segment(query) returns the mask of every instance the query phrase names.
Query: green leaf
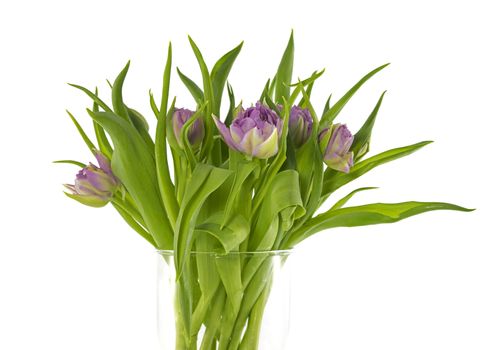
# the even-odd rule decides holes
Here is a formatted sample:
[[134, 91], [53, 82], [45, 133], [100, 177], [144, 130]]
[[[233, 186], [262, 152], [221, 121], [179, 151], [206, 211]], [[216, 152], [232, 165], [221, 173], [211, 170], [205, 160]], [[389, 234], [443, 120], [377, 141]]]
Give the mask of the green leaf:
[[162, 95], [159, 115], [162, 117], [165, 117], [167, 113], [170, 82], [172, 62], [172, 46], [170, 42], [169, 42], [167, 58], [163, 76], [163, 80]]
[[160, 112], [156, 104], [154, 96], [150, 88], [149, 93], [149, 103], [152, 110], [155, 116], [158, 118]]
[[185, 75], [177, 68], [177, 72], [181, 80], [186, 87], [189, 91], [197, 103], [198, 104], [200, 104], [204, 99], [204, 95], [202, 89], [195, 83], [189, 78]]
[[188, 37], [191, 47], [194, 53], [199, 65], [202, 77], [203, 83], [204, 98], [204, 102], [209, 102], [206, 106], [205, 118], [204, 119], [205, 135], [200, 156], [201, 158], [205, 158], [211, 155], [211, 151], [213, 147], [213, 143], [214, 139], [213, 134], [215, 128], [213, 120], [211, 117], [212, 114], [214, 101], [212, 81], [211, 80], [209, 71], [201, 53], [198, 47], [191, 37]]
[[124, 209], [114, 203], [112, 203], [114, 207], [128, 225], [139, 234], [148, 242], [157, 249], [157, 246], [151, 235]]
[[217, 212], [203, 223], [195, 227], [195, 234], [197, 237], [203, 234], [208, 234], [219, 243], [217, 247], [214, 247], [214, 251], [223, 254], [227, 254], [237, 249], [242, 242], [247, 238], [250, 232], [249, 222], [241, 215], [233, 215], [225, 224], [223, 223], [224, 213], [222, 212]]
[[96, 112], [88, 111], [91, 117], [99, 123], [109, 134], [115, 147], [111, 164], [113, 172], [123, 184], [136, 203], [138, 209], [155, 241], [160, 249], [171, 249], [173, 245], [173, 235], [172, 228], [165, 214], [165, 210], [162, 204], [155, 168], [155, 162], [140, 134], [133, 126], [113, 113], [107, 112]]
[[224, 218], [222, 224], [223, 227], [232, 216], [234, 204], [240, 192], [248, 177], [259, 167], [258, 163], [251, 161], [242, 161], [240, 162], [236, 162], [235, 166], [234, 173], [234, 180], [227, 198], [226, 205], [225, 203]]
[[148, 132], [149, 127], [147, 122], [145, 118], [137, 111], [131, 108], [127, 108], [129, 117], [132, 123], [132, 124], [141, 136], [143, 140], [146, 144], [151, 155], [154, 157], [154, 143], [151, 137]]
[[213, 112], [217, 116], [220, 112], [220, 108], [222, 99], [222, 95], [227, 78], [234, 63], [243, 45], [243, 41], [236, 47], [227, 53], [218, 60], [214, 66], [211, 73], [211, 77], [213, 92], [214, 99]]
[[[271, 250], [277, 238], [278, 230], [279, 215], [285, 208], [291, 208], [295, 210], [291, 215], [291, 219], [298, 218], [305, 214], [305, 210], [301, 198], [299, 186], [299, 173], [293, 170], [286, 170], [277, 174], [272, 182], [270, 190], [267, 194], [264, 199], [254, 226], [250, 239], [249, 249], [252, 251], [262, 250]], [[285, 219], [288, 220], [287, 216]]]
[[282, 98], [289, 99], [290, 91], [290, 86], [292, 77], [294, 57], [294, 45], [293, 32], [291, 32], [290, 38], [279, 65], [277, 72], [275, 86], [275, 99], [276, 103], [281, 103], [283, 102]]
[[70, 164], [78, 166], [82, 168], [86, 167], [86, 164], [73, 160], [56, 160], [58, 161], [53, 161], [53, 163], [58, 164]]
[[352, 227], [396, 222], [406, 218], [426, 212], [436, 210], [444, 210], [471, 211], [471, 209], [464, 208], [453, 204], [437, 202], [412, 202], [394, 203], [378, 203], [352, 207], [343, 208], [335, 210], [330, 210], [310, 220], [290, 237], [285, 243], [286, 248], [292, 247], [317, 232], [328, 229], [338, 227]]
[[362, 161], [354, 165], [348, 174], [339, 172], [329, 169], [325, 171], [323, 187], [323, 198], [326, 198], [330, 194], [342, 186], [352, 181], [378, 166], [400, 158], [409, 155], [433, 141], [424, 141], [411, 145], [393, 149], [386, 151]]
[[363, 125], [360, 129], [354, 136], [353, 144], [350, 150], [354, 153], [355, 161], [357, 161], [361, 158], [368, 152], [372, 131], [376, 118], [377, 114], [379, 110], [384, 96], [386, 92], [385, 90], [381, 95], [378, 101], [373, 110]]
[[331, 124], [343, 108], [364, 83], [377, 73], [390, 64], [388, 63], [377, 68], [373, 70], [366, 75], [359, 81], [328, 110], [326, 112], [323, 116], [320, 122], [319, 131]]
[[77, 121], [73, 115], [67, 110], [66, 111], [67, 113], [76, 127], [80, 135], [85, 143], [88, 147], [92, 153], [96, 150], [96, 148], [92, 141], [89, 138], [81, 126]]
[[[93, 125], [95, 134], [100, 151], [109, 159], [111, 159], [113, 151], [113, 149], [106, 135], [104, 130], [97, 122], [93, 121]], [[99, 106], [98, 104], [95, 100], [93, 103], [93, 112], [99, 112]], [[98, 96], [98, 88], [95, 88], [95, 96]]]
[[193, 234], [196, 223], [197, 217], [205, 200], [232, 175], [231, 171], [211, 166], [206, 164], [198, 163], [193, 172], [187, 184], [183, 200], [181, 204], [175, 230], [174, 240], [175, 262], [177, 274], [176, 279], [180, 278], [185, 262], [188, 258], [190, 253], [193, 241]]
[[327, 112], [330, 108], [330, 103], [332, 96], [332, 95], [331, 93], [326, 101], [323, 111], [322, 116], [323, 117]]
[[129, 69], [130, 62], [129, 60], [124, 68], [117, 77], [114, 82], [112, 89], [112, 102], [115, 114], [125, 119], [126, 120], [131, 121], [130, 117], [128, 113], [128, 110], [124, 103], [122, 93], [123, 84], [126, 76]]
[[364, 188], [359, 188], [355, 190], [354, 190], [344, 197], [335, 203], [331, 208], [331, 210], [335, 210], [341, 208], [357, 193], [368, 190], [376, 189], [379, 187], [362, 187]]
[[[171, 178], [167, 156], [167, 144], [166, 146], [167, 134], [166, 126], [167, 124], [167, 119], [172, 119], [172, 114], [174, 113], [175, 105], [175, 98], [166, 116], [161, 113], [157, 115], [158, 118], [156, 130], [155, 145], [156, 170], [161, 197], [165, 209], [172, 226], [174, 226], [176, 221], [179, 210], [179, 206], [175, 194], [175, 190]], [[169, 66], [169, 61], [171, 56], [169, 56], [168, 62], [165, 66]]]
[[102, 100], [95, 94], [91, 91], [84, 87], [74, 84], [67, 84], [69, 85], [84, 92], [87, 95], [105, 111], [108, 112], [112, 112], [112, 109]]

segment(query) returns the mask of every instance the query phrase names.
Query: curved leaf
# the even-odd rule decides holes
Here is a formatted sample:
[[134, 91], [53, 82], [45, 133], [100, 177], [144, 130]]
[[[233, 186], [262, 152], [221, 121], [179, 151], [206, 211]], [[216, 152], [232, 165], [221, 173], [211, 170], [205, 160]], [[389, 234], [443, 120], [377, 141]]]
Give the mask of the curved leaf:
[[472, 210], [448, 203], [436, 202], [412, 202], [394, 203], [378, 203], [352, 207], [343, 208], [335, 210], [330, 210], [310, 220], [303, 226], [299, 230], [294, 232], [284, 244], [285, 248], [292, 247], [315, 233], [326, 229], [338, 227], [352, 227], [396, 222], [406, 218], [426, 212], [436, 210], [443, 210], [472, 211]]
[[214, 100], [215, 102], [213, 106], [213, 114], [219, 115], [222, 97], [223, 90], [227, 80], [230, 71], [243, 45], [242, 41], [238, 46], [221, 57], [216, 63], [213, 68], [211, 73], [211, 77], [213, 93]]
[[431, 141], [424, 141], [411, 145], [393, 149], [386, 151], [362, 161], [354, 165], [349, 173], [343, 173], [331, 170], [329, 168], [325, 171], [323, 187], [323, 199], [342, 186], [352, 181], [378, 166], [411, 154], [428, 144], [433, 142]]

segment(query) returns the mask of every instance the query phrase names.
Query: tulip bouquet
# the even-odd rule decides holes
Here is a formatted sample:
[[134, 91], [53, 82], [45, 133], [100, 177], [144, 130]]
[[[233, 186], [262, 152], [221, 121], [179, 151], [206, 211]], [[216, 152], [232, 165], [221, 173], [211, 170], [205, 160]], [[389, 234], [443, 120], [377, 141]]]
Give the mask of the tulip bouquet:
[[[380, 98], [361, 128], [353, 134], [345, 124], [334, 122], [341, 110], [366, 81], [388, 65], [383, 65], [369, 72], [333, 104], [328, 99], [321, 114], [317, 113], [311, 100], [312, 88], [324, 71], [317, 71], [304, 80], [292, 80], [294, 45], [292, 34], [275, 74], [261, 90], [260, 99], [249, 106], [242, 106], [226, 79], [243, 44], [224, 54], [210, 71], [193, 39], [189, 40], [201, 72], [202, 84], [198, 85], [178, 69], [179, 78], [196, 101], [196, 107], [189, 109], [176, 107], [175, 99], [169, 100], [172, 54], [170, 44], [163, 79], [163, 87], [159, 105], [150, 91], [150, 106], [158, 124], [152, 136], [144, 116], [124, 102], [122, 90], [129, 62], [111, 85], [112, 106], [106, 104], [97, 93], [73, 84], [91, 98], [93, 105], [88, 111], [94, 125], [95, 144], [73, 116], [69, 113], [81, 136], [97, 160], [98, 166], [70, 160], [58, 161], [81, 166], [74, 185], [67, 185], [67, 196], [86, 205], [100, 208], [110, 202], [127, 224], [157, 249], [173, 251], [176, 274], [176, 349], [257, 349], [261, 317], [270, 287], [270, 269], [261, 258], [230, 264], [212, 264], [201, 259], [192, 259], [193, 252], [212, 252], [221, 255], [243, 252], [288, 250], [319, 231], [339, 227], [349, 227], [394, 222], [428, 211], [443, 209], [467, 211], [453, 204], [438, 202], [377, 203], [355, 206], [345, 206], [352, 196], [371, 187], [355, 189], [320, 214], [315, 213], [335, 191], [378, 166], [410, 154], [427, 145], [427, 141], [392, 149], [367, 158], [372, 131], [384, 94]], [[226, 89], [229, 105], [226, 115], [221, 115], [221, 104]], [[200, 327], [205, 329], [202, 340], [198, 339]]]

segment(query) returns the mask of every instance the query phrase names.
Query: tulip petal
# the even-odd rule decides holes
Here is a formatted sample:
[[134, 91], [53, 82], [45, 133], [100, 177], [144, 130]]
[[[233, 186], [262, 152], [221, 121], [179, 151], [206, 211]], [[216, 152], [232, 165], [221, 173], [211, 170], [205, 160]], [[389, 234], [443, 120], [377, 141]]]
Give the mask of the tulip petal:
[[228, 146], [234, 150], [240, 151], [240, 149], [239, 149], [234, 141], [230, 131], [225, 124], [220, 121], [216, 116], [212, 114], [212, 117], [223, 139]]
[[271, 157], [278, 153], [278, 129], [274, 127], [272, 134], [268, 137], [266, 141], [260, 144], [254, 149], [253, 154], [256, 157], [262, 159], [266, 159]]
[[112, 174], [110, 162], [106, 156], [101, 152], [97, 150], [95, 150], [94, 153], [95, 158], [96, 158], [100, 168], [105, 172], [108, 174]]

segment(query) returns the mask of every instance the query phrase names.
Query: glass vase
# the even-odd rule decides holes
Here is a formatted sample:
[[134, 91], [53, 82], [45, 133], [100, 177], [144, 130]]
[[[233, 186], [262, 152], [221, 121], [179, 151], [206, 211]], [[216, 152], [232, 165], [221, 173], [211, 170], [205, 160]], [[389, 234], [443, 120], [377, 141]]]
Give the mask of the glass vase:
[[161, 350], [284, 350], [289, 329], [290, 309], [290, 264], [288, 264], [289, 251], [245, 252], [233, 252], [226, 254], [207, 252], [191, 252], [180, 271], [176, 270], [173, 251], [158, 251], [158, 328]]

